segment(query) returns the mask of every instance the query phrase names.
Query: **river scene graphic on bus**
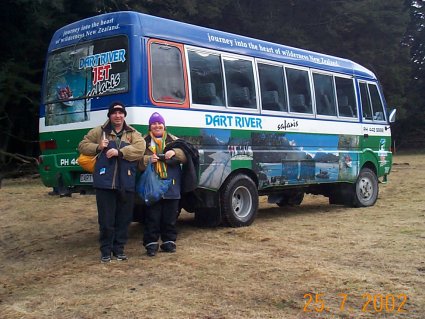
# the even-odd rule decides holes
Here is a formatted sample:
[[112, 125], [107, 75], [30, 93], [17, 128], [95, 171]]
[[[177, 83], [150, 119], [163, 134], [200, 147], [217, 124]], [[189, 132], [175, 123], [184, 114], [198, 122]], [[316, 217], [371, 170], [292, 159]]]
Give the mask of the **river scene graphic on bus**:
[[[342, 135], [324, 135], [319, 138], [314, 134], [288, 133], [284, 134], [253, 132], [245, 137], [232, 136], [232, 130], [203, 129], [200, 143], [205, 146], [201, 152], [201, 163], [200, 186], [214, 189], [218, 188], [235, 167], [251, 168], [256, 172], [259, 179], [259, 189], [273, 186], [336, 181], [351, 181], [358, 175], [358, 154], [355, 150], [358, 144], [358, 138]], [[351, 152], [345, 152], [337, 151], [338, 146], [349, 146], [354, 150]]]

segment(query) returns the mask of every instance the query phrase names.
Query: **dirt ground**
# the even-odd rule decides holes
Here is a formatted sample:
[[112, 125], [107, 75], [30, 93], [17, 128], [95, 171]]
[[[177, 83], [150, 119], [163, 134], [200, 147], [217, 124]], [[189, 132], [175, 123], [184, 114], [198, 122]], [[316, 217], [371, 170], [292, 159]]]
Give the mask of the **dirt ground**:
[[425, 174], [425, 155], [396, 155], [393, 171], [386, 186], [381, 184], [378, 202], [374, 207], [358, 209], [332, 205], [322, 196], [307, 196], [300, 207], [280, 208], [266, 203], [263, 198], [257, 219], [252, 226], [244, 228], [196, 228], [191, 214], [183, 213], [179, 220], [178, 251], [174, 254], [159, 253], [154, 259], [145, 256], [141, 244], [141, 226], [136, 223], [131, 224], [129, 241], [126, 251], [130, 258], [127, 262], [113, 262], [106, 264], [99, 263], [97, 214], [94, 195], [75, 195], [63, 198], [47, 195], [48, 191], [37, 178], [4, 180], [0, 193], [0, 318], [200, 318], [204, 319], [241, 318], [348, 318], [386, 318], [425, 319], [425, 199], [423, 193]]

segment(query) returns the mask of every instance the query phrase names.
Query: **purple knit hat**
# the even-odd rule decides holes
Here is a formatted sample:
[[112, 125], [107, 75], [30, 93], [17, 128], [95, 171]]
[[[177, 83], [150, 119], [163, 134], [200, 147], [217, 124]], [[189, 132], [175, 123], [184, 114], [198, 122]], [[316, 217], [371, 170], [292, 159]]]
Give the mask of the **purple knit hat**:
[[162, 123], [165, 127], [165, 121], [163, 117], [157, 112], [156, 112], [152, 114], [149, 120], [149, 126], [154, 123], [157, 122]]

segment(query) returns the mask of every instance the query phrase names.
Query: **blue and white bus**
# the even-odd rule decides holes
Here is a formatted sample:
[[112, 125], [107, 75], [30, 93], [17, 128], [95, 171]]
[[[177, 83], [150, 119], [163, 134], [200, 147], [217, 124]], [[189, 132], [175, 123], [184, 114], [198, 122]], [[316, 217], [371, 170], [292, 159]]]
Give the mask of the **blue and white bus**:
[[392, 163], [390, 123], [394, 120], [395, 112], [388, 114], [385, 99], [375, 74], [361, 65], [345, 59], [134, 12], [115, 12], [82, 20], [63, 27], [54, 34], [49, 47], [44, 77], [42, 102], [40, 108], [40, 171], [44, 185], [51, 187], [64, 186], [75, 192], [91, 185], [92, 177], [77, 165], [77, 145], [87, 131], [105, 121], [108, 105], [115, 100], [123, 101], [128, 111], [127, 122], [145, 134], [149, 116], [156, 110], [166, 118], [167, 130], [195, 145], [200, 153], [199, 185], [196, 202], [185, 207], [199, 221], [225, 222], [233, 227], [250, 225], [256, 217], [260, 194], [279, 206], [300, 204], [305, 193], [320, 194], [328, 197], [330, 203], [359, 207], [375, 205], [378, 195], [378, 183], [386, 182]]

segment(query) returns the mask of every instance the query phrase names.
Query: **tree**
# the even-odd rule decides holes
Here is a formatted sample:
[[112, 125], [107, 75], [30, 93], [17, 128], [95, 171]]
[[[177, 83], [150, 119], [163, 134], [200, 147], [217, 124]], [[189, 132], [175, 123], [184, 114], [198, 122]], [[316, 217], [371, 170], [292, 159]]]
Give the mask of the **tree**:
[[406, 0], [405, 4], [410, 14], [410, 22], [407, 29], [404, 40], [404, 44], [410, 48], [411, 57], [411, 61], [413, 65], [413, 70], [412, 74], [414, 79], [421, 80], [425, 79], [425, 25], [424, 27], [425, 19], [425, 7], [423, 1], [413, 0]]
[[412, 148], [424, 148], [425, 144], [425, 115], [423, 110], [425, 109], [425, 93], [424, 89], [425, 81], [425, 15], [425, 6], [423, 1], [415, 0], [405, 0], [406, 11], [410, 14], [410, 19], [404, 39], [403, 43], [410, 51], [410, 59], [412, 70], [408, 92], [407, 92], [409, 104], [406, 118], [401, 121], [397, 124], [399, 128], [399, 134], [398, 138], [401, 142], [401, 146]]
[[[424, 15], [423, 1], [415, 0], [401, 0], [263, 0], [154, 0], [80, 0], [76, 6], [74, 1], [58, 0], [3, 0], [0, 5], [2, 56], [0, 63], [0, 148], [10, 153], [20, 153], [26, 156], [36, 156], [38, 152], [38, 110], [40, 101], [42, 73], [48, 44], [54, 31], [65, 24], [87, 17], [102, 13], [123, 10], [133, 10], [235, 33], [348, 58], [365, 66], [376, 72], [382, 83], [389, 105], [398, 106], [402, 121], [396, 124], [396, 136], [400, 139], [407, 137], [405, 129], [409, 128], [413, 135], [421, 132], [418, 124], [425, 124], [423, 108], [425, 103], [423, 88], [425, 75], [424, 62], [425, 58], [423, 25]], [[9, 161], [3, 152], [0, 156], [0, 171]], [[409, 27], [403, 42], [406, 46], [399, 46], [408, 25]], [[409, 82], [411, 67], [414, 71], [413, 76]]]
[[25, 156], [36, 156], [38, 152], [38, 111], [41, 93], [40, 87], [45, 56], [50, 38], [55, 30], [62, 25], [96, 13], [96, 8], [91, 1], [80, 1], [78, 7], [65, 0], [34, 1], [30, 0], [4, 0], [0, 6], [0, 12], [2, 32], [0, 38], [3, 47], [0, 65], [0, 147], [5, 151], [0, 154], [0, 170], [7, 166], [14, 157], [8, 154], [20, 153]]

